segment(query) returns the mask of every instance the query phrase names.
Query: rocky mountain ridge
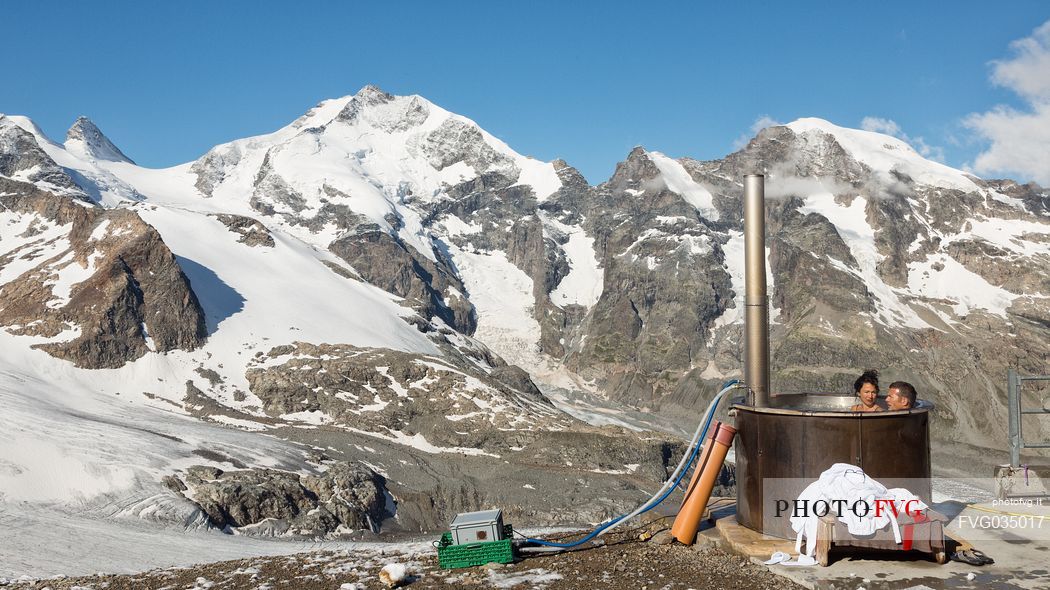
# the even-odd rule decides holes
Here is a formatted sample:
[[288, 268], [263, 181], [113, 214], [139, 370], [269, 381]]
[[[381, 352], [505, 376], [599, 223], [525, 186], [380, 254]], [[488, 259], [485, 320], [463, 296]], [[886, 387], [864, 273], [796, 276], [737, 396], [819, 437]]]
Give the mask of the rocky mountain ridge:
[[[188, 523], [206, 522], [250, 534], [328, 534], [355, 529], [369, 518], [373, 530], [441, 527], [454, 513], [497, 501], [538, 523], [553, 523], [586, 493], [599, 502], [576, 513], [595, 521], [632, 506], [642, 489], [661, 479], [680, 443], [644, 438], [618, 428], [596, 428], [558, 411], [522, 371], [470, 336], [478, 319], [450, 257], [430, 242], [415, 210], [403, 204], [413, 196], [407, 183], [391, 190], [377, 179], [398, 171], [369, 165], [369, 154], [353, 152], [366, 178], [304, 178], [293, 173], [306, 156], [298, 142], [325, 141], [344, 160], [349, 135], [367, 137], [407, 112], [438, 117], [402, 148], [430, 162], [494, 166], [504, 173], [557, 182], [553, 166], [521, 158], [469, 122], [418, 100], [403, 101], [369, 88], [356, 96], [327, 102], [269, 139], [284, 141], [278, 145], [255, 138], [215, 149], [200, 162], [164, 171], [145, 171], [128, 160], [51, 142], [27, 119], [6, 119], [21, 142], [3, 154], [12, 162], [22, 162], [30, 144], [38, 158], [75, 182], [68, 193], [26, 175], [4, 181], [3, 283], [0, 287], [10, 378], [69, 392], [68, 404], [94, 406], [104, 397], [132, 390], [131, 403], [147, 413], [177, 411], [218, 427], [242, 429], [246, 445], [263, 433], [277, 437], [303, 456], [301, 469], [327, 474], [343, 463], [368, 471], [380, 487], [381, 511], [370, 500], [340, 516], [324, 506], [331, 501], [301, 481], [294, 470], [218, 446], [192, 449], [193, 464], [181, 459], [182, 437], [164, 437], [166, 474], [137, 493], [158, 494], [165, 511]], [[131, 297], [199, 310], [196, 320], [151, 325], [155, 311], [126, 304], [108, 309], [78, 294], [115, 273], [98, 263], [130, 266]], [[109, 454], [77, 447], [88, 440], [29, 437], [37, 444], [63, 454], [87, 455], [91, 472], [114, 473]], [[31, 452], [0, 457], [10, 467], [0, 477], [28, 488], [45, 475]], [[152, 340], [164, 326], [191, 328], [198, 340], [173, 347]], [[96, 348], [81, 346], [74, 324], [96, 322], [94, 311], [106, 319], [130, 317], [107, 332], [88, 331], [80, 338]], [[92, 423], [130, 428], [104, 405], [89, 411]], [[502, 489], [507, 475], [490, 467], [494, 461], [512, 465], [524, 480], [515, 489]], [[75, 361], [76, 367], [109, 369], [104, 373], [69, 369], [32, 353], [34, 348]], [[109, 244], [141, 243], [140, 233], [151, 245], [131, 263], [132, 252]], [[67, 290], [73, 295], [64, 315], [48, 320], [49, 301], [64, 303]], [[92, 502], [124, 488], [108, 478]], [[208, 162], [249, 163], [244, 170], [209, 167]], [[411, 134], [426, 119], [388, 128]], [[155, 278], [181, 275], [189, 290]], [[84, 136], [87, 125], [79, 120], [69, 137]], [[70, 219], [55, 219], [46, 207], [60, 207]], [[567, 488], [557, 502], [549, 500], [553, 488]], [[233, 475], [200, 478], [216, 469]], [[372, 110], [393, 109], [394, 119]], [[91, 144], [106, 146], [101, 132]], [[73, 358], [58, 351], [75, 348]]]
[[94, 207], [37, 189], [33, 186], [0, 178], [0, 205], [8, 215], [2, 263], [3, 284], [0, 288], [0, 322], [11, 335], [38, 336], [61, 341], [33, 345], [56, 357], [72, 361], [76, 366], [89, 369], [116, 368], [149, 352], [165, 352], [177, 349], [191, 350], [203, 344], [205, 333], [204, 314], [186, 277], [155, 229], [127, 210]]
[[135, 164], [112, 143], [90, 119], [80, 116], [74, 123], [67, 132], [66, 139], [64, 146], [66, 150], [82, 158], [89, 159], [114, 161]]
[[[95, 398], [116, 388], [135, 392], [145, 411], [176, 410], [211, 424], [270, 434], [328, 457], [311, 470], [362, 460], [396, 500], [395, 521], [405, 528], [436, 526], [457, 510], [503, 503], [538, 523], [554, 523], [575, 503], [604, 498], [586, 516], [597, 521], [627, 506], [664, 474], [676, 444], [571, 418], [563, 409], [597, 424], [632, 424], [626, 412], [596, 411], [591, 402], [648, 415], [665, 428], [687, 427], [725, 379], [739, 376], [742, 363], [742, 175], [766, 172], [774, 391], [846, 390], [861, 368], [880, 367], [886, 380], [907, 379], [938, 406], [934, 438], [994, 448], [1005, 440], [1005, 367], [1044, 373], [1050, 341], [1050, 197], [1040, 187], [974, 177], [922, 158], [901, 140], [809, 119], [762, 130], [743, 150], [706, 163], [635, 148], [607, 181], [593, 187], [565, 161], [545, 163], [521, 156], [472, 122], [417, 96], [401, 97], [368, 86], [355, 95], [323, 102], [277, 132], [218, 145], [196, 161], [160, 171], [137, 167], [90, 122], [78, 119], [64, 147], [51, 141], [24, 117], [0, 117], [0, 323], [6, 326], [0, 346], [51, 375], [48, 387], [76, 385], [74, 398]], [[294, 487], [299, 476], [271, 474], [264, 461], [228, 463], [223, 453], [197, 453], [215, 468], [255, 469], [262, 479]], [[376, 512], [372, 501], [355, 515], [312, 522], [324, 532]], [[518, 489], [498, 489], [500, 469], [523, 475]], [[274, 518], [291, 518], [317, 501], [275, 507]], [[221, 506], [197, 503], [216, 525], [230, 524]], [[168, 474], [186, 480], [189, 465], [170, 463]], [[11, 360], [6, 374], [39, 379]], [[575, 490], [551, 504], [551, 493], [567, 484]], [[42, 352], [85, 368], [73, 372]]]

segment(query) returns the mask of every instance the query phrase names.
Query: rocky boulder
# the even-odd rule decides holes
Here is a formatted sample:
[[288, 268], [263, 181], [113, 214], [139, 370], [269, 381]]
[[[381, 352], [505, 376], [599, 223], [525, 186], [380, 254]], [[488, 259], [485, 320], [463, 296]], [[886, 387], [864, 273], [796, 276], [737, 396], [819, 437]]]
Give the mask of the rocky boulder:
[[167, 479], [166, 483], [173, 491], [183, 494], [200, 507], [214, 526], [227, 530], [236, 529], [242, 534], [316, 536], [337, 532], [349, 532], [362, 529], [377, 532], [386, 512], [386, 495], [383, 478], [371, 470], [357, 463], [336, 462], [320, 475], [301, 476], [295, 473], [270, 469], [256, 469], [228, 472], [209, 466], [195, 466], [179, 477]]
[[274, 247], [275, 243], [273, 237], [264, 225], [256, 219], [244, 216], [232, 214], [218, 214], [214, 216], [234, 233], [240, 236], [239, 242], [251, 246]]
[[61, 167], [41, 148], [33, 134], [18, 125], [10, 118], [0, 115], [0, 176], [16, 179], [45, 186], [52, 190], [84, 200], [88, 200], [86, 195], [65, 170]]
[[204, 314], [186, 276], [156, 230], [131, 211], [124, 209], [106, 210], [45, 192], [29, 185], [0, 179], [0, 204], [17, 215], [22, 232], [12, 238], [0, 256], [0, 269], [14, 269], [0, 287], [0, 324], [15, 334], [46, 337], [52, 341], [35, 345], [55, 357], [66, 359], [83, 368], [116, 368], [151, 351], [191, 350], [201, 345], [206, 337]]
[[[331, 243], [329, 249], [353, 268], [363, 279], [376, 286], [406, 299], [405, 303], [427, 319], [437, 317], [464, 334], [472, 334], [476, 326], [476, 318], [474, 308], [465, 295], [466, 289], [444, 255], [436, 251], [433, 259], [427, 258], [392, 234], [385, 231], [376, 224], [362, 223]], [[397, 227], [399, 220], [391, 216], [392, 223]]]

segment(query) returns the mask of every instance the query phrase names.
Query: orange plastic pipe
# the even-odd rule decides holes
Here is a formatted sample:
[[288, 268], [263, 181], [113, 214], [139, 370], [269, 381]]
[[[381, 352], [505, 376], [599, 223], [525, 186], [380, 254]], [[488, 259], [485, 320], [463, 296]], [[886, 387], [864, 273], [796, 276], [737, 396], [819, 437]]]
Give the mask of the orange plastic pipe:
[[[714, 435], [721, 428], [722, 422], [715, 420], [709, 430], [709, 435], [702, 448], [698, 459], [683, 499], [683, 508], [690, 495], [695, 488], [702, 472], [702, 466], [708, 463], [714, 445], [710, 443], [710, 435]], [[683, 513], [681, 507], [679, 513]]]
[[688, 487], [679, 512], [672, 527], [672, 535], [680, 542], [686, 545], [692, 545], [717, 478], [736, 433], [736, 429], [716, 421], [709, 435]]

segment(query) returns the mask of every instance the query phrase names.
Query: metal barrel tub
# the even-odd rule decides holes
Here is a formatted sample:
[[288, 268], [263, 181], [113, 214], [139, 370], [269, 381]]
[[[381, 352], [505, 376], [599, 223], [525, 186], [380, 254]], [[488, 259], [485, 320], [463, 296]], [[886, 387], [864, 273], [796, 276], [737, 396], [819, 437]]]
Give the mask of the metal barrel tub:
[[735, 441], [737, 493], [737, 521], [750, 529], [780, 538], [795, 538], [789, 519], [790, 513], [777, 514], [777, 502], [793, 502], [810, 482], [835, 463], [848, 463], [862, 468], [866, 474], [889, 488], [904, 487], [927, 503], [931, 501], [930, 490], [929, 418], [933, 405], [920, 399], [912, 410], [863, 413], [848, 410], [858, 401], [854, 395], [801, 393], [770, 395], [767, 408], [737, 403], [732, 407], [738, 432]]

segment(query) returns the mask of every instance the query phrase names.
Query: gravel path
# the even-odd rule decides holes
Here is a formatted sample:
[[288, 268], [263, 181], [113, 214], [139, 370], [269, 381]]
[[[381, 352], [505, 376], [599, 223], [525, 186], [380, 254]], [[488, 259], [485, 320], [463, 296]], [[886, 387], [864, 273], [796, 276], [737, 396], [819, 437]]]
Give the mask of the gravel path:
[[691, 548], [669, 541], [669, 520], [662, 519], [638, 528], [606, 535], [604, 544], [556, 554], [525, 554], [512, 564], [449, 570], [439, 568], [435, 551], [406, 551], [393, 544], [390, 550], [331, 551], [227, 561], [185, 568], [157, 570], [135, 575], [105, 575], [76, 578], [13, 581], [10, 587], [59, 590], [279, 590], [283, 589], [322, 590], [378, 589], [387, 587], [379, 580], [380, 569], [389, 564], [405, 565], [410, 573], [402, 585], [410, 589], [493, 588], [533, 588], [579, 590], [595, 588], [644, 590], [705, 589], [775, 590], [801, 588], [742, 557], [723, 551], [714, 540], [704, 537]]

